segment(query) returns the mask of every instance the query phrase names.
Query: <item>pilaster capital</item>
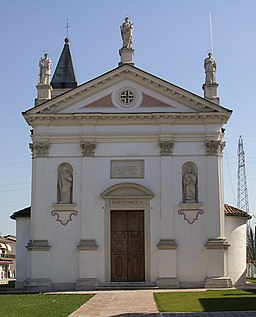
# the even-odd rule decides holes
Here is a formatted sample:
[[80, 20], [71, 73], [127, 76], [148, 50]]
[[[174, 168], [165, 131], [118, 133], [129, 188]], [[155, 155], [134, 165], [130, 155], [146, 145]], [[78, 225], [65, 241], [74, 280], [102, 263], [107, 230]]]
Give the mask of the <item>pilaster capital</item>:
[[205, 140], [204, 145], [205, 143], [206, 149], [206, 153], [209, 155], [221, 155], [223, 154], [223, 150], [225, 146], [226, 142], [219, 140]]
[[174, 153], [173, 152], [174, 141], [170, 140], [165, 140], [167, 141], [160, 141], [159, 140], [158, 145], [160, 149], [160, 155], [163, 156], [170, 156]]
[[82, 141], [81, 140], [80, 145], [82, 151], [82, 155], [84, 156], [91, 157], [89, 156], [94, 156], [95, 152], [95, 151], [97, 144], [95, 141]]
[[47, 157], [49, 153], [50, 143], [51, 142], [46, 141], [42, 141], [40, 142], [34, 142], [29, 144], [29, 148], [31, 149], [32, 154], [32, 158], [41, 157]]

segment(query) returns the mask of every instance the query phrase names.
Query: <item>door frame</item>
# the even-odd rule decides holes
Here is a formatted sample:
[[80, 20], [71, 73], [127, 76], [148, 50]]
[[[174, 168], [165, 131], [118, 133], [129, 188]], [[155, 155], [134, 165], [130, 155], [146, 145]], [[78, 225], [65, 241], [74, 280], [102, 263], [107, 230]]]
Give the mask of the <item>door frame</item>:
[[[114, 224], [111, 220], [113, 219], [114, 221], [114, 217], [112, 218], [113, 214], [117, 211], [119, 215], [125, 213], [126, 215], [126, 220], [131, 220], [130, 215], [133, 213], [140, 213], [140, 214], [143, 218], [143, 230], [139, 231], [143, 233], [143, 248], [140, 253], [140, 259], [142, 260], [143, 266], [143, 272], [141, 272], [141, 279], [138, 280], [138, 282], [145, 281], [145, 224], [144, 217], [145, 219], [145, 214], [144, 210], [112, 210], [111, 208], [110, 212], [110, 228]], [[129, 275], [131, 267], [130, 267], [129, 263], [129, 259], [131, 255], [129, 246], [130, 246], [131, 239], [130, 241], [131, 236], [131, 232], [128, 230], [130, 227], [131, 222], [127, 221], [126, 224], [127, 225], [125, 233], [125, 257], [126, 255], [125, 274], [124, 272], [126, 279], [125, 281], [116, 281], [119, 282], [123, 282], [127, 283], [131, 282], [135, 282], [135, 280], [132, 280], [130, 275]], [[110, 245], [111, 255], [110, 253], [111, 259], [111, 282], [116, 282], [114, 281], [113, 280], [113, 275], [115, 275], [114, 263], [114, 259], [113, 258], [115, 253], [113, 250], [112, 238], [114, 233], [110, 229]]]
[[123, 210], [125, 211], [140, 210], [144, 211], [144, 235], [145, 243], [144, 247], [145, 257], [145, 281], [151, 281], [151, 265], [150, 260], [151, 256], [150, 251], [150, 200], [155, 196], [150, 190], [143, 186], [138, 184], [132, 183], [121, 183], [110, 187], [101, 194], [101, 198], [105, 200], [105, 206], [103, 207], [105, 211], [105, 256], [105, 283], [111, 283], [111, 247], [110, 234], [111, 236], [110, 227], [110, 214], [112, 210]]

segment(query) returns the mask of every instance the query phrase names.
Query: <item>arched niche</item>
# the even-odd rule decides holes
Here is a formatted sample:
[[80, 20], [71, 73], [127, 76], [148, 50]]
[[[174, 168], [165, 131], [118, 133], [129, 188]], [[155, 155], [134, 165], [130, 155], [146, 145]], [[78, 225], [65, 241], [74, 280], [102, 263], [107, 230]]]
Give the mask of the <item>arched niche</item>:
[[72, 165], [66, 162], [63, 162], [58, 166], [57, 171], [57, 203], [62, 204], [72, 204], [73, 200], [73, 169]]
[[186, 162], [182, 167], [182, 199], [183, 203], [197, 203], [198, 201], [198, 169], [197, 165], [193, 162]]

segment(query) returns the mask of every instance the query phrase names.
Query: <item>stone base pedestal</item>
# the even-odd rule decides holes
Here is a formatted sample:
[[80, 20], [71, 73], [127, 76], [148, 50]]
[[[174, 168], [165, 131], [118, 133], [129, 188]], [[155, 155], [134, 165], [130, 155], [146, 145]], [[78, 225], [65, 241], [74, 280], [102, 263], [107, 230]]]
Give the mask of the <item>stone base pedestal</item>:
[[220, 100], [218, 96], [217, 97], [217, 92], [218, 84], [216, 83], [205, 83], [202, 87], [202, 88], [204, 91], [204, 98], [209, 100], [217, 104], [220, 104]]
[[38, 91], [38, 96], [35, 100], [35, 106], [39, 106], [38, 105], [51, 99], [51, 93], [53, 89], [52, 88], [49, 84], [39, 84], [36, 86]]
[[130, 48], [122, 48], [119, 50], [119, 54], [121, 58], [121, 60], [118, 65], [119, 66], [123, 65], [124, 64], [129, 64], [133, 66], [134, 65], [133, 58], [134, 53], [134, 49]]
[[231, 288], [233, 287], [231, 278], [229, 277], [218, 277], [214, 278], [215, 277], [211, 278], [206, 278], [205, 283], [205, 288]]
[[24, 283], [24, 288], [30, 291], [36, 291], [41, 292], [50, 291], [52, 288], [51, 280], [47, 278], [29, 278], [31, 279], [27, 279]]
[[94, 290], [98, 287], [99, 283], [98, 279], [94, 278], [81, 278], [77, 280], [76, 286], [76, 290]]
[[174, 277], [161, 277], [163, 278], [158, 278], [157, 282], [157, 286], [161, 288], [169, 288], [173, 289], [180, 288], [180, 285], [178, 279]]

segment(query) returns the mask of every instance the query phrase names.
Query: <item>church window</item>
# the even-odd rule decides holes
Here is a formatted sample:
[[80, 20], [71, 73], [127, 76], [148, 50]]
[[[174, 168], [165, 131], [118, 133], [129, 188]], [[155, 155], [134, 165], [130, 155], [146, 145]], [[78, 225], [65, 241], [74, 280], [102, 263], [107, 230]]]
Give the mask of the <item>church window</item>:
[[117, 99], [120, 106], [125, 107], [131, 107], [135, 105], [137, 101], [137, 95], [134, 89], [133, 89], [129, 87], [125, 87], [120, 90], [119, 91], [117, 95]]
[[133, 102], [134, 98], [134, 94], [130, 91], [128, 90], [123, 91], [120, 95], [120, 98], [121, 102], [125, 104], [129, 104]]

